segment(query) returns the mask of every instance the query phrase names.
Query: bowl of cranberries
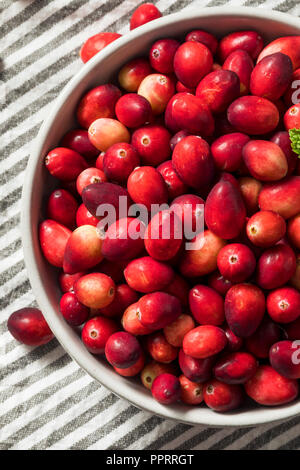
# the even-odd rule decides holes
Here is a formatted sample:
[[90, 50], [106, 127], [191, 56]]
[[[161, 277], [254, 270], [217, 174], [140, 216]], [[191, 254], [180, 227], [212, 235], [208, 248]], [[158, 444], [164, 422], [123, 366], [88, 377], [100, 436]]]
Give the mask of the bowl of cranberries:
[[[300, 20], [284, 14], [248, 8], [188, 10], [162, 18], [148, 6], [132, 18], [131, 32], [125, 36], [98, 34], [84, 45], [81, 52], [85, 65], [62, 92], [40, 131], [30, 158], [24, 184], [22, 220], [24, 255], [32, 287], [48, 325], [65, 349], [90, 375], [115, 393], [141, 408], [161, 416], [187, 423], [220, 426], [248, 426], [283, 419], [299, 413], [300, 342], [300, 162], [299, 158], [300, 106], [297, 101], [300, 72]], [[11, 319], [10, 328], [16, 334], [23, 320], [20, 315]], [[50, 329], [40, 330], [40, 344], [51, 336]], [[35, 334], [33, 326], [26, 337]]]

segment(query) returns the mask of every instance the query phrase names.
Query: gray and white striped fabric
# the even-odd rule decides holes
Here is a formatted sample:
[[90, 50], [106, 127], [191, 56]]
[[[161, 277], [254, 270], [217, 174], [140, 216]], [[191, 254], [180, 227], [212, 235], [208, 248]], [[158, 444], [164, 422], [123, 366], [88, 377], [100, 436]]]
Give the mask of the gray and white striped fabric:
[[[24, 264], [20, 236], [20, 198], [25, 169], [32, 142], [54, 99], [67, 82], [81, 67], [78, 50], [83, 41], [97, 32], [108, 30], [126, 33], [131, 12], [143, 1], [139, 0], [0, 0], [0, 66], [1, 92], [5, 94], [5, 102], [1, 101], [0, 128], [0, 306], [1, 310], [0, 327], [1, 336], [0, 375], [0, 449], [166, 449], [300, 449], [300, 417], [291, 419], [283, 424], [273, 424], [254, 429], [220, 429], [189, 426], [168, 421], [141, 411], [115, 396], [97, 383], [73, 362], [56, 340], [36, 349], [28, 348], [15, 342], [6, 329], [6, 320], [13, 310], [34, 304], [35, 300], [31, 290]], [[244, 5], [277, 10], [299, 16], [300, 11], [299, 0], [204, 0], [192, 2], [188, 0], [153, 0], [165, 15], [196, 4], [202, 7], [226, 4], [228, 6]]]

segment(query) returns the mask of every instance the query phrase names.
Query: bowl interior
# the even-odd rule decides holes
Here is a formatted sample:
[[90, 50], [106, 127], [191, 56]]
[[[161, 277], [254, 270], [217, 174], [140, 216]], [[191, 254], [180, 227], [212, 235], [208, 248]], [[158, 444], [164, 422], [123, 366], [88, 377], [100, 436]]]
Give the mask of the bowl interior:
[[58, 145], [61, 138], [67, 130], [76, 126], [74, 115], [77, 104], [82, 94], [88, 89], [109, 81], [115, 81], [116, 73], [122, 65], [132, 58], [145, 54], [154, 40], [163, 37], [178, 37], [192, 29], [199, 28], [209, 31], [220, 37], [225, 34], [236, 30], [255, 29], [268, 41], [280, 36], [300, 34], [300, 20], [284, 14], [257, 9], [245, 8], [231, 9], [228, 13], [225, 6], [205, 9], [188, 10], [170, 15], [145, 25], [106, 47], [103, 51], [86, 64], [67, 86], [58, 98], [52, 111], [43, 125], [35, 142], [29, 162], [23, 189], [22, 229], [25, 260], [31, 284], [39, 304], [49, 324], [57, 338], [70, 355], [93, 377], [115, 393], [139, 407], [156, 414], [190, 424], [202, 424], [218, 426], [246, 426], [278, 420], [300, 413], [300, 403], [296, 402], [289, 405], [269, 409], [251, 406], [240, 412], [219, 414], [201, 406], [196, 408], [188, 407], [179, 404], [167, 407], [161, 405], [153, 400], [150, 393], [136, 381], [123, 378], [115, 373], [104, 361], [92, 356], [84, 347], [78, 335], [61, 317], [58, 306], [61, 293], [58, 286], [56, 269], [51, 268], [41, 255], [38, 239], [38, 224], [42, 220], [44, 203], [51, 190], [57, 183], [50, 177], [43, 164], [44, 158], [48, 151]]

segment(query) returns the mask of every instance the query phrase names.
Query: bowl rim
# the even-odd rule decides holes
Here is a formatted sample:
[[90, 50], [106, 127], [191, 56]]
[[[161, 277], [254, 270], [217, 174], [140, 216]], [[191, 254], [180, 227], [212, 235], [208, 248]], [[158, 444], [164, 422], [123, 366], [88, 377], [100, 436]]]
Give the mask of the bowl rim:
[[277, 21], [300, 30], [300, 22], [298, 18], [285, 13], [250, 7], [232, 7], [227, 11], [222, 7], [214, 7], [196, 8], [191, 6], [184, 10], [160, 18], [144, 25], [128, 33], [109, 45], [85, 64], [69, 82], [60, 93], [56, 99], [49, 114], [44, 121], [33, 143], [26, 171], [22, 193], [21, 210], [21, 225], [23, 252], [28, 275], [35, 297], [49, 325], [59, 342], [69, 355], [92, 377], [112, 392], [140, 409], [147, 411], [164, 418], [192, 425], [202, 425], [218, 427], [247, 427], [279, 421], [292, 417], [300, 413], [300, 401], [278, 407], [266, 408], [259, 407], [244, 411], [222, 414], [213, 412], [207, 408], [186, 407], [181, 405], [164, 406], [155, 401], [150, 394], [144, 394], [129, 381], [118, 375], [119, 388], [116, 393], [116, 375], [109, 371], [89, 353], [78, 350], [76, 342], [72, 340], [68, 325], [64, 326], [54, 309], [46, 293], [40, 274], [34, 250], [33, 229], [31, 221], [32, 191], [37, 165], [42, 153], [43, 146], [55, 118], [74, 90], [98, 64], [120, 48], [137, 39], [144, 34], [152, 31], [156, 28], [192, 18], [211, 18], [215, 16], [232, 17], [246, 16], [255, 19], [265, 19]]

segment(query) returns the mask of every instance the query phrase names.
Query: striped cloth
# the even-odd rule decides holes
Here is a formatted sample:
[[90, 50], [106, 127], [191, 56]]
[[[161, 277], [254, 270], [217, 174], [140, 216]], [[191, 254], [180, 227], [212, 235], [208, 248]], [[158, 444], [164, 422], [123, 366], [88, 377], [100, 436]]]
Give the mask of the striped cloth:
[[[140, 410], [115, 396], [97, 383], [73, 362], [56, 340], [35, 349], [18, 344], [6, 330], [6, 320], [12, 311], [35, 303], [24, 264], [20, 236], [20, 203], [21, 189], [31, 144], [54, 99], [68, 81], [82, 67], [77, 51], [85, 39], [97, 32], [108, 30], [127, 33], [129, 16], [142, 0], [0, 0], [0, 64], [1, 94], [5, 93], [5, 102], [0, 102], [1, 163], [0, 170], [0, 306], [1, 310], [0, 331], [2, 335], [0, 345], [0, 449], [7, 449], [178, 449], [300, 449], [300, 417], [291, 419], [283, 424], [271, 424], [254, 429], [223, 429], [189, 426], [162, 419]], [[196, 4], [202, 7], [227, 4], [228, 8], [238, 5], [256, 6], [300, 15], [299, 0], [203, 0], [195, 2], [188, 0], [157, 0], [153, 1], [165, 15]]]

